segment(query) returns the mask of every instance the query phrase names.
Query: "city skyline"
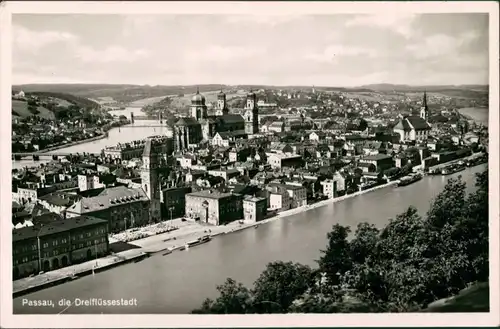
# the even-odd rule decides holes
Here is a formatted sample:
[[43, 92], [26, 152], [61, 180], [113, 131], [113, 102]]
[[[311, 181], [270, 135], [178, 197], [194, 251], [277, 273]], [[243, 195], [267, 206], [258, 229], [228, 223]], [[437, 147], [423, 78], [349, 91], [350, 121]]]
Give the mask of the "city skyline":
[[489, 68], [488, 41], [488, 14], [464, 13], [460, 14], [406, 14], [397, 16], [371, 15], [305, 15], [301, 16], [213, 15], [80, 15], [13, 14], [12, 84], [45, 83], [96, 83], [154, 85], [232, 84], [355, 86], [382, 83], [425, 85], [488, 84]]

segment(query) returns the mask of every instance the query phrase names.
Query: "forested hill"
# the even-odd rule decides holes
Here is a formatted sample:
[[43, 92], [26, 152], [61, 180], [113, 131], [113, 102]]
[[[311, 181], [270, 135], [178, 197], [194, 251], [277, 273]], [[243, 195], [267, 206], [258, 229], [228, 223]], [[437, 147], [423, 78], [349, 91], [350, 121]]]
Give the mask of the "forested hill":
[[32, 95], [40, 97], [50, 97], [65, 100], [75, 105], [80, 107], [89, 109], [98, 107], [98, 103], [85, 97], [81, 97], [70, 94], [59, 92], [47, 92], [39, 91], [37, 92], [28, 92], [28, 95]]

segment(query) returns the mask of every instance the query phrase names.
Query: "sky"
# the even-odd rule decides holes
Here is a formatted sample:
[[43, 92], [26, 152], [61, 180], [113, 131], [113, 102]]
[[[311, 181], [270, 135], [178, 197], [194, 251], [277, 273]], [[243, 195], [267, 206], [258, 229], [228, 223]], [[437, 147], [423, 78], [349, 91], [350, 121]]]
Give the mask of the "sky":
[[488, 14], [472, 13], [450, 14], [348, 15], [344, 14], [330, 15], [277, 16], [253, 15], [173, 15], [23, 14], [14, 14], [12, 18], [13, 29], [12, 50], [13, 84], [40, 83], [109, 83], [151, 85], [238, 84], [342, 86], [358, 86], [377, 83], [427, 85], [488, 84]]

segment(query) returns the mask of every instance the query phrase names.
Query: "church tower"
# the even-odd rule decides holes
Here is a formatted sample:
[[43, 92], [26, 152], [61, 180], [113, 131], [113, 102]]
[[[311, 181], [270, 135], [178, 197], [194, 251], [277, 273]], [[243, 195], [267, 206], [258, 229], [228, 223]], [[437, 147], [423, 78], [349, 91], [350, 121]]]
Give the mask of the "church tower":
[[207, 118], [207, 107], [205, 103], [205, 97], [199, 93], [199, 88], [197, 88], [197, 90], [196, 94], [192, 97], [191, 102], [190, 113], [191, 111], [191, 117], [192, 117], [198, 121], [202, 120]]
[[250, 91], [247, 96], [247, 100], [246, 102], [244, 118], [245, 122], [245, 133], [249, 135], [257, 134], [259, 132], [258, 109], [257, 107], [256, 94]]
[[143, 160], [141, 171], [141, 184], [144, 191], [150, 200], [150, 222], [158, 222], [161, 220], [160, 197], [160, 184], [158, 170], [159, 162], [159, 158], [154, 147], [153, 141], [148, 138], [145, 143], [142, 160]]
[[423, 101], [422, 106], [420, 110], [420, 117], [426, 121], [427, 123], [428, 119], [428, 111], [427, 100], [426, 93], [424, 90]]
[[216, 116], [220, 116], [229, 114], [229, 110], [227, 104], [226, 98], [226, 94], [221, 90], [217, 97], [217, 103]]

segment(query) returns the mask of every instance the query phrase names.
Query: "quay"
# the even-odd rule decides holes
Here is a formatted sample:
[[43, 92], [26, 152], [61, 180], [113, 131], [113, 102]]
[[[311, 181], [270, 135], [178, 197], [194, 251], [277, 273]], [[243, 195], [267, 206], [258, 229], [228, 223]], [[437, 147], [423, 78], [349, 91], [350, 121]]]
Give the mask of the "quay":
[[139, 261], [150, 256], [148, 254], [139, 249], [133, 249], [119, 253], [110, 255], [106, 257], [66, 267], [56, 270], [44, 273], [31, 277], [24, 278], [19, 280], [13, 281], [13, 296], [14, 298], [53, 286], [58, 285], [85, 276], [96, 273], [135, 261]]

